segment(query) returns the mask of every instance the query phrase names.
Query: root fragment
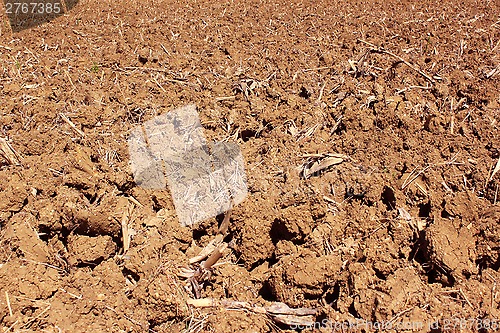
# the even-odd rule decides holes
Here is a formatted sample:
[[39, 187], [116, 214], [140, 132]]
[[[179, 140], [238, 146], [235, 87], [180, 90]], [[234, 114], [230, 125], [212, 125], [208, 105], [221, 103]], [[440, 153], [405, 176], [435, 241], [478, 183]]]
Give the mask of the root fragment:
[[274, 322], [290, 326], [312, 326], [314, 323], [317, 310], [309, 308], [301, 308], [293, 309], [284, 303], [278, 302], [274, 302], [269, 306], [262, 307], [262, 306], [253, 305], [247, 302], [235, 301], [227, 299], [217, 300], [210, 298], [205, 298], [201, 299], [188, 299], [187, 304], [197, 308], [213, 307], [223, 307], [229, 310], [246, 310], [258, 314], [262, 314], [266, 315], [274, 321]]

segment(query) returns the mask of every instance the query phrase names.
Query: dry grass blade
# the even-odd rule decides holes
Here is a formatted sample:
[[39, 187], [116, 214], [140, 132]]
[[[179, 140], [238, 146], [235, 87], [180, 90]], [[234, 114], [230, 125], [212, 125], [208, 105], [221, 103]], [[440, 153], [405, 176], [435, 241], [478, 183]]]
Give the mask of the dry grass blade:
[[78, 128], [76, 126], [65, 114], [61, 113], [59, 114], [62, 119], [72, 127], [74, 131], [80, 135], [80, 136], [85, 137], [85, 133]]
[[332, 135], [338, 128], [343, 118], [343, 116], [341, 115], [336, 122], [332, 127], [330, 131], [330, 135]]
[[498, 65], [485, 75], [487, 79], [491, 78], [500, 72], [500, 64]]
[[297, 133], [297, 139], [295, 140], [299, 141], [303, 139], [311, 137], [314, 133], [321, 125], [322, 124], [317, 124], [313, 126], [312, 126], [309, 128], [301, 131]]
[[126, 253], [130, 247], [131, 237], [131, 235], [129, 225], [129, 221], [134, 205], [132, 202], [128, 202], [128, 204], [124, 210], [123, 213], [121, 221], [122, 232], [123, 242], [123, 249], [124, 253]]
[[42, 311], [36, 316], [27, 321], [22, 327], [23, 328], [28, 327], [34, 322], [39, 319], [49, 310], [50, 310], [51, 306], [50, 305]]
[[143, 207], [144, 207], [139, 201], [132, 196], [129, 196], [126, 198], [137, 206], [142, 208]]
[[216, 97], [215, 100], [218, 101], [234, 100], [237, 97], [234, 95], [232, 96], [226, 96]]
[[5, 295], [8, 309], [9, 310], [9, 314], [12, 318], [13, 314], [12, 307], [11, 308], [10, 299], [7, 291], [5, 291]]
[[21, 165], [21, 157], [12, 147], [6, 139], [2, 138], [0, 138], [0, 156], [1, 156], [9, 162], [9, 164], [14, 165]]
[[489, 181], [491, 181], [497, 172], [500, 171], [500, 156], [493, 171], [490, 177]]
[[186, 333], [193, 333], [202, 332], [202, 330], [204, 330], [206, 325], [206, 321], [209, 316], [207, 315], [197, 317], [196, 318], [194, 314], [192, 314], [187, 324], [187, 328], [181, 332]]
[[417, 172], [416, 173], [417, 168], [414, 169], [409, 173], [410, 174], [406, 173], [401, 177], [405, 179], [401, 187], [402, 191], [403, 190], [409, 186], [410, 184], [414, 183], [415, 187], [420, 190], [423, 194], [427, 196], [428, 194], [425, 184], [421, 176], [425, 171], [431, 167], [432, 166], [425, 166], [421, 171]]
[[5, 329], [4, 328], [4, 333], [10, 332], [13, 328], [14, 326], [18, 324], [19, 321], [17, 319], [12, 325]]
[[460, 293], [461, 295], [467, 303], [473, 310], [474, 308], [474, 307], [470, 301], [469, 300], [465, 293], [463, 292], [462, 288], [459, 288]]

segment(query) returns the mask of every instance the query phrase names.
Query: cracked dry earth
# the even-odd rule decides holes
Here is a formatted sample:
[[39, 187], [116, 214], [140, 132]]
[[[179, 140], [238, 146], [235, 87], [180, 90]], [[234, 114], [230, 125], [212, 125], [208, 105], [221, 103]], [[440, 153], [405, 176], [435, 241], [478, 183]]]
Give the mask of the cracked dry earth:
[[[314, 331], [334, 332], [333, 323], [389, 323], [388, 332], [405, 331], [394, 327], [407, 323], [421, 323], [407, 332], [495, 331], [500, 323], [500, 251], [500, 172], [494, 172], [500, 157], [500, 3], [496, 1], [324, 1], [320, 0], [228, 1], [104, 1], [81, 0], [71, 11], [45, 24], [13, 33], [4, 16], [0, 25], [0, 142], [0, 324], [2, 332], [265, 332], [295, 329], [257, 311], [237, 311], [221, 306], [202, 308], [189, 305], [193, 297], [238, 301], [265, 308], [280, 301], [290, 307], [316, 309], [314, 321], [331, 325], [315, 325]], [[191, 228], [180, 226], [169, 190], [146, 190], [135, 185], [129, 165], [127, 136], [136, 126], [172, 109], [191, 103], [196, 104], [208, 140], [238, 142], [245, 160], [249, 192], [245, 200], [233, 209], [225, 240], [229, 245], [196, 292], [178, 274], [216, 235], [223, 216], [207, 220]], [[377, 327], [358, 326], [349, 330], [371, 332]], [[128, 236], [124, 238], [122, 221], [126, 222]]]

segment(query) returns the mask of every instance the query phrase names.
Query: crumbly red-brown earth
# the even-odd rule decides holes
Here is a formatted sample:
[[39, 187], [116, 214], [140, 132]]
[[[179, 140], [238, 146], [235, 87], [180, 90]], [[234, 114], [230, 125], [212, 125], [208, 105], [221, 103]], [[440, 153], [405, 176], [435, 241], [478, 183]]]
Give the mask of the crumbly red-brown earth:
[[[244, 155], [249, 191], [246, 200], [233, 209], [229, 234], [230, 247], [201, 291], [201, 297], [245, 301], [263, 307], [279, 300], [291, 307], [318, 308], [317, 322], [424, 323], [419, 332], [474, 331], [488, 332], [500, 325], [500, 172], [491, 177], [500, 155], [500, 5], [498, 1], [288, 1], [141, 1], [81, 1], [66, 14], [44, 25], [13, 33], [3, 16], [0, 29], [0, 134], [23, 159], [18, 167], [0, 156], [0, 324], [3, 332], [266, 332], [291, 329], [274, 323], [261, 314], [217, 308], [198, 309], [186, 305], [193, 296], [177, 274], [216, 234], [219, 220], [213, 218], [192, 228], [180, 227], [168, 190], [148, 190], [135, 186], [129, 165], [127, 135], [136, 125], [184, 104], [196, 103], [208, 139], [238, 142]], [[299, 171], [309, 154], [340, 153], [349, 158], [304, 180]], [[121, 219], [130, 205], [129, 197], [137, 200], [130, 217], [131, 245], [124, 254]], [[67, 116], [84, 135], [71, 127], [61, 114]], [[333, 327], [317, 329], [329, 333]]]

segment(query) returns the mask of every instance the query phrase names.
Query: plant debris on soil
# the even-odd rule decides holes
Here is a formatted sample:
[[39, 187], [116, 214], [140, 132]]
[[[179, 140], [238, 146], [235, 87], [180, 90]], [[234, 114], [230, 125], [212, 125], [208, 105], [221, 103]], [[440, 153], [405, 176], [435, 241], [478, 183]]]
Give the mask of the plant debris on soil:
[[[11, 26], [0, 3], [0, 330], [6, 332], [208, 332], [377, 331], [400, 332], [497, 331], [500, 326], [500, 119], [500, 3], [496, 1], [295, 1], [149, 1], [136, 2], [101, 0], [67, 4], [71, 10], [43, 24], [22, 30]], [[236, 142], [244, 155], [249, 194], [228, 213], [189, 227], [180, 226], [169, 190], [143, 189], [133, 182], [126, 139], [131, 131], [145, 121], [187, 104], [196, 104], [207, 140]]]

